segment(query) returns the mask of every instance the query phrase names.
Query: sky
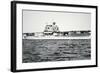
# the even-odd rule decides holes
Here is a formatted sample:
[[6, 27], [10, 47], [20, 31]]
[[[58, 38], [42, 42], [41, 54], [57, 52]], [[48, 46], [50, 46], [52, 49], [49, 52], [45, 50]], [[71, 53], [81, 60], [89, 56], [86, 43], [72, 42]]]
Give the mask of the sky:
[[28, 10], [23, 10], [23, 33], [39, 32], [43, 32], [45, 28], [46, 25], [50, 25], [54, 22], [56, 22], [56, 24], [59, 28], [60, 31], [68, 31], [83, 30], [90, 30], [91, 28], [91, 14], [89, 13], [83, 13], [69, 12], [62, 12], [48, 11], [42, 11]]

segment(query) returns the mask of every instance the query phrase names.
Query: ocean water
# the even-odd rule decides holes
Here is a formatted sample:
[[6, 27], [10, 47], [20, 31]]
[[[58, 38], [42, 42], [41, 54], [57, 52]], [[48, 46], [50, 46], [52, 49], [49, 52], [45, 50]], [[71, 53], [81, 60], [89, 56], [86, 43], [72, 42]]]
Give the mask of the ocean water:
[[74, 39], [69, 39], [71, 38], [63, 39], [33, 39], [29, 38], [31, 39], [23, 39], [22, 44], [23, 42], [22, 47], [23, 45], [22, 51], [23, 49], [22, 54], [22, 62], [25, 63], [40, 62], [60, 61], [65, 61], [80, 60], [90, 60], [91, 58], [91, 40], [90, 38], [86, 38], [85, 40], [85, 38], [79, 39], [80, 38]]

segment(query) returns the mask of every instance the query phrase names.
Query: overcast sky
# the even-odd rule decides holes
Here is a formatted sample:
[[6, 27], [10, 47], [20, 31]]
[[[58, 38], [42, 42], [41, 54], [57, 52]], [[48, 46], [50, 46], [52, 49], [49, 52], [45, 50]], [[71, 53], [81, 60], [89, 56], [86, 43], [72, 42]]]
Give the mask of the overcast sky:
[[91, 26], [90, 27], [91, 23], [91, 14], [89, 13], [80, 13], [66, 12], [57, 12], [43, 11], [35, 11], [23, 10], [23, 33], [34, 32], [43, 32], [45, 28], [46, 25], [49, 25], [53, 23], [54, 22], [56, 22], [56, 25], [58, 25], [60, 31], [70, 31], [74, 30], [72, 31], [77, 30], [90, 30]]

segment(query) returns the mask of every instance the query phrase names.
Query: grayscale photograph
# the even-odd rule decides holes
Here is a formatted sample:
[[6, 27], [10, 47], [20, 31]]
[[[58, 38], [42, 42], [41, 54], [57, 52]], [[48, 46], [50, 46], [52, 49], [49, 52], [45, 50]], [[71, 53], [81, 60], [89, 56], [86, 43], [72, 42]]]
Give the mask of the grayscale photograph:
[[85, 12], [76, 12], [62, 11], [58, 11], [40, 10], [23, 10], [22, 13], [22, 63], [30, 63], [43, 62], [47, 62], [64, 61], [68, 61], [85, 60], [91, 60], [91, 13]]

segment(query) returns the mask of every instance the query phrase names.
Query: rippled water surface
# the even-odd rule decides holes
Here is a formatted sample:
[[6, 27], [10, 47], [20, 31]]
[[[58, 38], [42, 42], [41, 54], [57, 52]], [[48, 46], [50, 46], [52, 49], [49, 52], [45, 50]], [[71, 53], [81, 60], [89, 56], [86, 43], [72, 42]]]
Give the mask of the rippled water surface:
[[22, 61], [24, 63], [38, 62], [42, 62], [55, 61], [64, 61], [79, 60], [87, 60], [91, 59], [91, 40], [89, 39], [23, 39], [23, 46]]

